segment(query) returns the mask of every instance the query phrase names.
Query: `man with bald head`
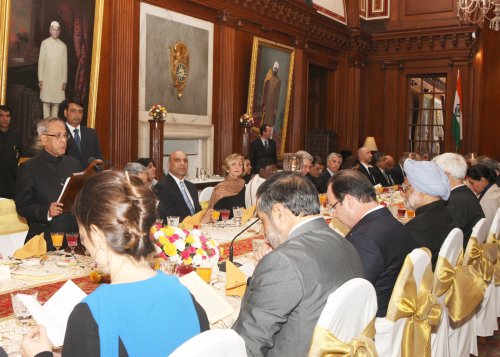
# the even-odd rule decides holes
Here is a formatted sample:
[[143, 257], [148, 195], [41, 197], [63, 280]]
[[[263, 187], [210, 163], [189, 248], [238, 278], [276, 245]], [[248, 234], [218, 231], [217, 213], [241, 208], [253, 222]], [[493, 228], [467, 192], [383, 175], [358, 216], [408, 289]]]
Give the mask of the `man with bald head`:
[[362, 173], [369, 179], [373, 186], [376, 184], [375, 180], [370, 171], [371, 164], [372, 158], [372, 154], [370, 150], [366, 147], [362, 147], [358, 149], [357, 155], [358, 159], [360, 162], [359, 168], [358, 170]]
[[193, 215], [201, 210], [198, 198], [197, 190], [194, 184], [184, 179], [188, 171], [188, 157], [184, 152], [180, 151], [170, 153], [168, 165], [168, 174], [164, 176], [155, 186], [159, 201], [158, 210], [159, 215], [163, 220], [168, 216], [178, 216], [181, 222], [187, 216]]

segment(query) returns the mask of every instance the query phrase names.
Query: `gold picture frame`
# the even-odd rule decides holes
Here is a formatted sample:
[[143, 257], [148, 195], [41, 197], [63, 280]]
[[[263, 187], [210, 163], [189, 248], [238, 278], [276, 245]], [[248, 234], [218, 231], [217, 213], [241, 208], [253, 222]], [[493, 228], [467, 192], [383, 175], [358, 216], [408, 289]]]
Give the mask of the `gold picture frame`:
[[[273, 138], [276, 142], [278, 159], [282, 160], [285, 149], [286, 137], [290, 105], [294, 64], [295, 51], [293, 47], [288, 46], [272, 41], [254, 36], [253, 44], [248, 97], [247, 112], [253, 116], [255, 122], [253, 128], [258, 134], [260, 126], [264, 123], [271, 125], [273, 128]], [[277, 63], [278, 70], [274, 71]]]
[[[87, 127], [95, 127], [96, 106], [97, 100], [98, 84], [100, 61], [104, 4], [105, 0], [94, 0], [93, 29], [92, 49], [90, 69], [90, 73], [88, 83]], [[12, 20], [12, 2], [15, 0], [6, 0], [0, 2], [0, 103], [5, 104], [7, 97], [8, 70], [9, 52], [9, 38]], [[75, 3], [75, 0], [66, 0], [70, 4]], [[48, 26], [47, 28], [46, 37], [48, 36]]]

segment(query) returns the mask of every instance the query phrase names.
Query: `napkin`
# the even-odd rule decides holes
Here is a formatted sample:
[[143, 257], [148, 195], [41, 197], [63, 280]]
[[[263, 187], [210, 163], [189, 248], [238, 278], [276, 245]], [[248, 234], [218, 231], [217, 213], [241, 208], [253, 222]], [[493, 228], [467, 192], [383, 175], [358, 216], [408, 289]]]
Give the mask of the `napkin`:
[[208, 205], [209, 201], [201, 201], [199, 202], [202, 209], [202, 210], [206, 210], [208, 209]]
[[24, 259], [37, 256], [35, 257], [41, 256], [47, 253], [47, 249], [46, 242], [44, 238], [44, 232], [30, 239], [23, 247], [19, 249], [13, 254], [16, 259]]
[[245, 294], [246, 286], [247, 276], [232, 263], [228, 260], [226, 263], [226, 295], [233, 296], [237, 296], [241, 297]]
[[242, 214], [242, 224], [246, 224], [250, 218], [251, 219], [254, 215], [256, 207], [255, 204], [247, 209], [246, 208]]
[[206, 210], [201, 210], [201, 211], [192, 216], [187, 216], [182, 222], [184, 229], [189, 229], [187, 230], [193, 229], [195, 225], [196, 225], [200, 226], [202, 217], [203, 217], [206, 212]]

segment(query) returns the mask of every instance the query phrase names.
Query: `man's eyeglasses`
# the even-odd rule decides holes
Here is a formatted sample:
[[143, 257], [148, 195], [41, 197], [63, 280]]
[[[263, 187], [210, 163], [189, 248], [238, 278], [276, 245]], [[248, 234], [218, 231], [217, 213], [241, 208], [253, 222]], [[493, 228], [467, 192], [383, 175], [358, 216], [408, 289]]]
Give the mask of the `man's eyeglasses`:
[[44, 135], [57, 138], [59, 140], [64, 138], [64, 139], [68, 140], [70, 136], [68, 133], [60, 133], [54, 134], [44, 133]]
[[331, 205], [330, 206], [330, 210], [335, 210], [335, 207], [342, 201], [337, 201], [335, 204]]

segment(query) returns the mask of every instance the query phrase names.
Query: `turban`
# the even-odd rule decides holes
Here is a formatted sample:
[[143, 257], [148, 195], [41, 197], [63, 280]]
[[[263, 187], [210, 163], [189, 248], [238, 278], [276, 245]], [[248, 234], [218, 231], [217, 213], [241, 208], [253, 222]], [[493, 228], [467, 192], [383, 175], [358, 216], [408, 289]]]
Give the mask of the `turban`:
[[50, 28], [55, 27], [60, 28], [60, 26], [59, 22], [56, 21], [52, 21], [50, 25]]
[[438, 196], [445, 200], [449, 199], [450, 191], [449, 181], [443, 170], [434, 163], [429, 161], [416, 161], [409, 159], [404, 161], [404, 170], [409, 183], [421, 192], [433, 196]]

